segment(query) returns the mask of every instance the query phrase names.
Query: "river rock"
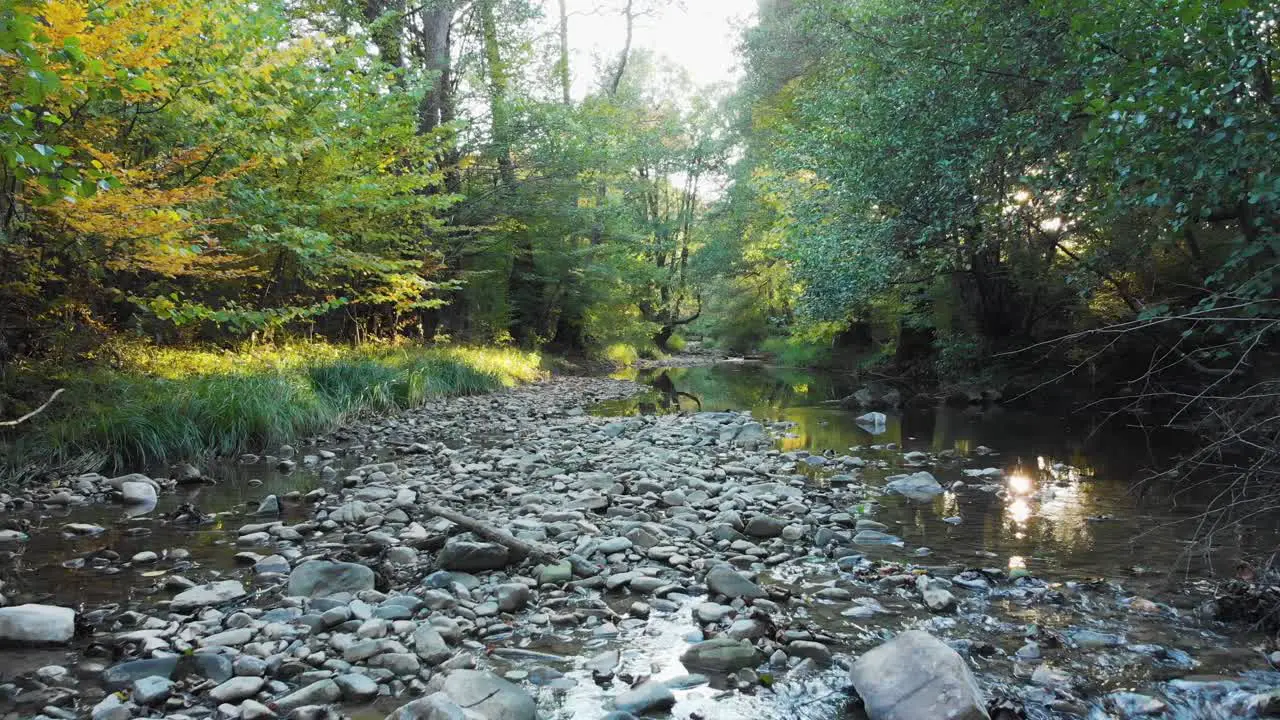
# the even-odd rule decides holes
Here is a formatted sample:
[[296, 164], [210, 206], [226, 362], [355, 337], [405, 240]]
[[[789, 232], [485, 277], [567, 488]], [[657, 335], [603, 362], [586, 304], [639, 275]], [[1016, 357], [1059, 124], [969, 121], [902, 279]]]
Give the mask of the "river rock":
[[656, 711], [666, 710], [675, 704], [676, 699], [672, 691], [663, 683], [656, 681], [651, 681], [642, 684], [615, 697], [614, 704], [617, 710], [638, 715]]
[[859, 389], [849, 396], [841, 400], [841, 404], [847, 408], [893, 409], [900, 406], [902, 399], [900, 391], [893, 387], [884, 383], [873, 382]]
[[590, 671], [593, 678], [602, 679], [607, 679], [613, 676], [620, 662], [620, 652], [617, 650], [607, 650], [594, 657], [585, 664], [584, 668]]
[[419, 623], [413, 634], [414, 649], [418, 656], [431, 665], [437, 665], [449, 659], [453, 653], [441, 634], [431, 623]]
[[932, 474], [926, 471], [906, 475], [894, 476], [886, 479], [885, 490], [891, 493], [898, 494], [916, 502], [927, 502], [945, 491]]
[[743, 668], [752, 667], [760, 663], [761, 659], [759, 654], [749, 642], [721, 637], [693, 644], [681, 655], [680, 660], [690, 670], [698, 670], [722, 674], [732, 673]]
[[183, 667], [179, 674], [190, 672], [217, 683], [225, 682], [233, 676], [234, 668], [232, 660], [226, 655], [207, 652], [198, 652], [183, 658]]
[[1071, 629], [1065, 634], [1078, 649], [1095, 649], [1121, 646], [1126, 642], [1123, 636], [1091, 630], [1087, 629]]
[[850, 671], [851, 681], [864, 703], [864, 708], [869, 720], [921, 720], [925, 718], [936, 718], [949, 720], [989, 720], [981, 693], [964, 659], [944, 643], [928, 633], [919, 629], [904, 632], [860, 657]]
[[184, 591], [175, 596], [170, 603], [170, 609], [176, 612], [184, 612], [241, 598], [247, 595], [243, 584], [235, 580], [224, 580], [197, 586]]
[[250, 641], [253, 637], [253, 631], [247, 627], [228, 630], [212, 634], [198, 640], [198, 644], [203, 647], [214, 647], [218, 646], [237, 647], [244, 645]]
[[334, 681], [339, 687], [345, 700], [352, 701], [362, 701], [371, 699], [379, 693], [379, 686], [377, 682], [367, 675], [356, 673], [347, 673], [335, 677]]
[[1031, 682], [1039, 686], [1069, 692], [1075, 681], [1072, 675], [1066, 671], [1047, 664], [1040, 664], [1035, 669], [1031, 677]]
[[529, 602], [531, 594], [529, 587], [521, 583], [508, 583], [497, 586], [495, 593], [499, 609], [504, 612], [515, 612], [524, 608]]
[[66, 644], [74, 637], [76, 613], [73, 609], [50, 605], [26, 604], [13, 607], [0, 608], [0, 645], [31, 645]]
[[787, 523], [775, 517], [767, 515], [756, 515], [747, 522], [743, 532], [749, 536], [763, 538], [771, 538], [780, 536]]
[[262, 689], [266, 682], [264, 678], [251, 676], [238, 676], [230, 679], [218, 685], [209, 691], [209, 696], [218, 703], [237, 703], [245, 699], [253, 697]]
[[293, 710], [300, 707], [311, 705], [325, 705], [336, 702], [341, 696], [341, 691], [339, 687], [333, 680], [325, 679], [310, 684], [274, 701], [277, 711], [286, 715]]
[[505, 546], [493, 543], [454, 539], [450, 539], [437, 555], [437, 564], [441, 569], [466, 571], [470, 572], [502, 569], [508, 564], [509, 552]]
[[246, 699], [240, 704], [239, 708], [240, 720], [266, 720], [277, 717], [276, 713], [269, 707], [261, 703], [251, 699]]
[[717, 623], [725, 617], [734, 612], [733, 607], [712, 602], [704, 602], [695, 606], [693, 610], [693, 616], [698, 622], [703, 624], [712, 623]]
[[1114, 692], [1105, 697], [1105, 703], [1108, 708], [1123, 718], [1130, 718], [1160, 715], [1168, 711], [1168, 705], [1160, 699], [1147, 695], [1129, 692]]
[[110, 691], [119, 690], [130, 686], [137, 680], [153, 676], [167, 678], [172, 678], [177, 668], [179, 660], [178, 656], [170, 656], [136, 660], [125, 662], [106, 669], [102, 674], [102, 681], [105, 688]]
[[869, 412], [855, 418], [855, 421], [861, 425], [867, 425], [878, 428], [886, 426], [887, 420], [887, 416], [881, 412]]
[[819, 665], [824, 667], [830, 665], [832, 661], [832, 652], [824, 645], [815, 641], [796, 640], [787, 644], [786, 651], [789, 656], [807, 658]]
[[271, 516], [280, 515], [282, 511], [280, 500], [276, 495], [272, 494], [267, 496], [260, 502], [255, 514], [261, 516]]
[[99, 525], [87, 523], [67, 523], [62, 526], [63, 531], [69, 535], [84, 536], [93, 536], [105, 532], [105, 528]]
[[451, 672], [444, 680], [442, 691], [455, 703], [484, 720], [536, 720], [536, 705], [534, 699], [522, 688], [488, 671], [462, 669]]
[[373, 570], [366, 566], [353, 563], [324, 560], [312, 560], [300, 564], [290, 573], [287, 593], [291, 596], [321, 598], [344, 592], [354, 594], [361, 591], [374, 589], [376, 579]]
[[178, 484], [193, 484], [203, 482], [203, 477], [201, 471], [194, 466], [188, 463], [183, 463], [173, 468], [172, 476]]
[[573, 576], [572, 565], [569, 561], [562, 561], [557, 563], [544, 566], [541, 571], [539, 577], [540, 584], [547, 585], [558, 585], [571, 581]]
[[151, 706], [168, 699], [172, 692], [175, 683], [167, 678], [156, 676], [149, 676], [133, 681], [131, 698], [134, 702], [144, 706]]
[[853, 538], [854, 543], [860, 545], [900, 545], [903, 541], [899, 537], [875, 530], [860, 530]]
[[[760, 423], [750, 422], [741, 426], [736, 432], [731, 434], [733, 444], [749, 448], [756, 448], [769, 445], [772, 441], [768, 433]], [[725, 438], [725, 433], [721, 433], [721, 437]]]
[[438, 692], [426, 697], [415, 700], [399, 708], [386, 716], [385, 720], [468, 720], [468, 714], [464, 711], [443, 692]]
[[28, 534], [17, 530], [8, 529], [0, 530], [0, 545], [14, 545], [28, 542], [30, 538]]
[[128, 720], [133, 717], [133, 711], [137, 708], [134, 704], [125, 700], [121, 693], [110, 693], [93, 707], [89, 713], [90, 720]]
[[253, 568], [255, 574], [284, 574], [289, 572], [291, 566], [287, 558], [277, 554], [273, 554], [255, 562]]
[[716, 593], [734, 599], [738, 598], [753, 599], [765, 597], [765, 593], [758, 585], [744, 577], [728, 565], [716, 565], [709, 570], [706, 576], [705, 581], [709, 589]]
[[128, 481], [121, 484], [120, 489], [123, 502], [132, 505], [154, 505], [158, 501], [156, 487], [150, 483], [134, 481]]
[[597, 549], [600, 553], [607, 555], [631, 549], [634, 543], [629, 539], [625, 537], [614, 537], [605, 540], [600, 543]]

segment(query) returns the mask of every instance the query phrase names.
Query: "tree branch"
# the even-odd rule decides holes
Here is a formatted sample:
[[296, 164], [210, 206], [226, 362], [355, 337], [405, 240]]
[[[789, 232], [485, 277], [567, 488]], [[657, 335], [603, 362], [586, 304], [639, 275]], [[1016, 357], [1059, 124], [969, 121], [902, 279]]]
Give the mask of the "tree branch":
[[64, 392], [65, 388], [59, 388], [53, 392], [46, 402], [34, 410], [14, 420], [0, 421], [0, 427], [14, 427], [28, 420], [44, 411], [58, 396]]

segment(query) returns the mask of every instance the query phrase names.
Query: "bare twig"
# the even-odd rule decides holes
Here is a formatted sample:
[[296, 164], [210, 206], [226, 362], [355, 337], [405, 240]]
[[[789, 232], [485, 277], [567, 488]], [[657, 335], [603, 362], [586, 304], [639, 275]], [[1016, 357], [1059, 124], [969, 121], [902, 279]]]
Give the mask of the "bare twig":
[[0, 421], [0, 427], [11, 427], [16, 426], [28, 420], [42, 412], [62, 393], [64, 392], [65, 388], [59, 388], [53, 392], [46, 402], [34, 410], [14, 420]]

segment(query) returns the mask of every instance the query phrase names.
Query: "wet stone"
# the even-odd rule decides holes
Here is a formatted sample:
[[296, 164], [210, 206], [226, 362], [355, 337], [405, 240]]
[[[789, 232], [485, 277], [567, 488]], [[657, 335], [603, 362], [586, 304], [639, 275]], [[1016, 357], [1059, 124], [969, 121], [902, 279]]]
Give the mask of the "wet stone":
[[863, 700], [866, 713], [871, 720], [920, 720], [924, 718], [947, 718], [951, 720], [988, 720], [988, 715], [979, 689], [964, 659], [940, 640], [922, 631], [912, 630], [900, 634], [892, 640], [862, 655], [851, 669], [850, 679]]
[[677, 702], [671, 689], [661, 682], [650, 681], [625, 692], [614, 698], [614, 705], [617, 710], [634, 714], [642, 714], [668, 709]]
[[506, 547], [493, 543], [451, 539], [438, 554], [437, 562], [440, 567], [447, 570], [480, 571], [502, 569], [507, 565], [509, 552]]
[[752, 667], [760, 662], [760, 655], [750, 643], [726, 638], [715, 638], [709, 640], [693, 644], [681, 655], [680, 659], [687, 669], [723, 674], [728, 674], [745, 667]]
[[765, 593], [759, 586], [744, 577], [727, 565], [717, 565], [708, 571], [705, 581], [709, 589], [714, 592], [732, 599], [739, 598], [751, 599], [764, 597]]
[[291, 596], [314, 597], [324, 597], [341, 593], [355, 593], [365, 590], [372, 590], [375, 583], [374, 571], [366, 566], [353, 563], [319, 560], [303, 562], [290, 573], [287, 594]]

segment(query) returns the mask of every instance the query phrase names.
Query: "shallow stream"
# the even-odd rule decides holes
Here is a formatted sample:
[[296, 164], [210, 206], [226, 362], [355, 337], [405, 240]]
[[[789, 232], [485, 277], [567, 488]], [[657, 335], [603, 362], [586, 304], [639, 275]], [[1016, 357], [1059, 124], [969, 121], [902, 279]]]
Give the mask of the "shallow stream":
[[[1098, 428], [1090, 415], [1029, 414], [992, 407], [940, 408], [889, 414], [882, 427], [860, 426], [855, 413], [831, 403], [855, 389], [845, 378], [746, 364], [644, 371], [633, 377], [653, 391], [589, 408], [599, 416], [748, 409], [761, 420], [792, 423], [779, 449], [831, 456], [854, 455], [870, 461], [859, 482], [903, 472], [903, 452], [927, 453], [920, 465], [951, 490], [925, 504], [890, 495], [851, 511], [873, 517], [903, 542], [868, 550], [866, 556], [919, 567], [1001, 571], [1025, 584], [1003, 584], [964, 602], [956, 616], [930, 615], [904, 589], [852, 574], [820, 554], [798, 557], [774, 567], [761, 579], [790, 588], [810, 629], [835, 637], [834, 650], [859, 653], [906, 625], [922, 626], [970, 648], [969, 659], [989, 695], [1010, 698], [1031, 717], [1103, 716], [1105, 694], [1131, 689], [1162, 696], [1170, 706], [1164, 718], [1233, 717], [1225, 695], [1280, 686], [1267, 660], [1268, 639], [1257, 632], [1200, 621], [1195, 612], [1213, 583], [1238, 571], [1241, 561], [1280, 545], [1279, 525], [1269, 517], [1205, 543], [1201, 517], [1216, 491], [1179, 492], [1172, 485], [1141, 482], [1146, 468], [1169, 456], [1185, 438], [1155, 436], [1117, 422]], [[159, 508], [132, 518], [120, 506], [95, 505], [29, 514], [31, 541], [0, 562], [0, 576], [12, 603], [77, 598], [83, 607], [146, 605], [171, 573], [201, 581], [248, 573], [237, 559], [236, 532], [264, 495], [308, 492], [342, 474], [318, 472], [327, 464], [338, 470], [368, 460], [367, 453], [339, 451], [336, 457], [280, 474], [271, 463], [210, 465], [204, 471], [218, 483], [162, 496]], [[619, 622], [615, 633], [604, 632], [566, 642], [525, 644], [526, 655], [492, 654], [493, 667], [538, 686], [543, 706], [560, 717], [592, 718], [604, 715], [607, 694], [592, 681], [584, 662], [604, 649], [620, 649], [622, 674], [667, 679], [684, 674], [678, 655], [701, 632], [690, 614], [694, 599], [675, 597], [679, 612]], [[721, 692], [715, 681], [678, 691], [680, 718], [836, 718], [850, 714], [841, 671], [831, 670], [745, 694]], [[75, 664], [79, 656], [64, 649], [35, 652], [0, 649], [0, 680], [53, 663]], [[81, 559], [98, 548], [129, 558], [136, 552], [186, 550], [188, 557], [135, 566], [112, 563], [96, 569]], [[830, 587], [874, 592], [865, 614], [817, 595]], [[826, 460], [812, 460], [810, 485], [819, 490], [852, 480]], [[185, 503], [215, 515], [213, 522], [192, 526], [162, 520]], [[1245, 685], [1169, 684], [1168, 679], [1224, 675]], [[106, 533], [72, 538], [60, 530], [65, 523], [101, 524]], [[1062, 683], [1031, 679], [1036, 668], [1048, 662], [1062, 671]], [[1043, 648], [1043, 657], [1026, 662], [1017, 655], [1030, 636]], [[358, 715], [378, 718], [391, 708], [381, 704]]]

